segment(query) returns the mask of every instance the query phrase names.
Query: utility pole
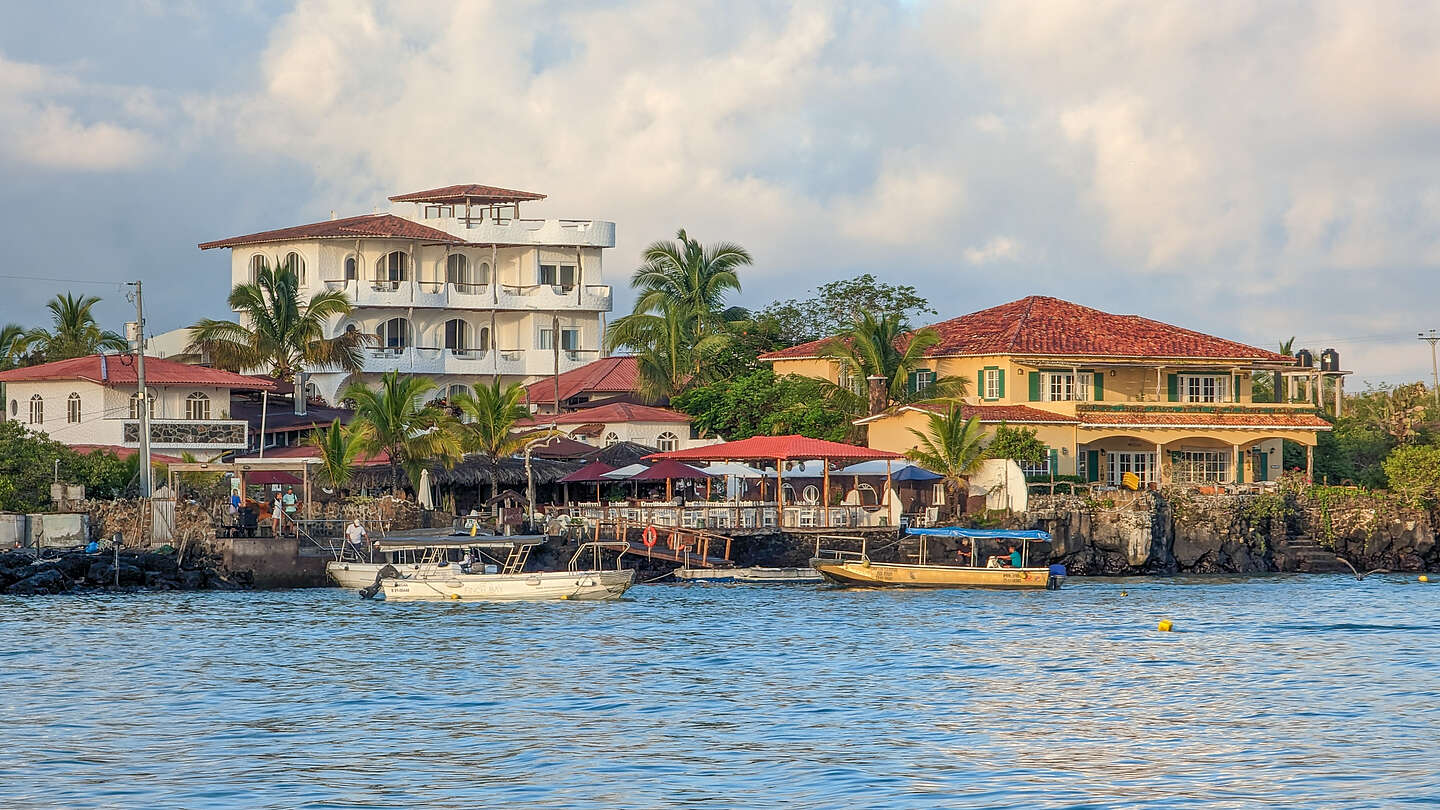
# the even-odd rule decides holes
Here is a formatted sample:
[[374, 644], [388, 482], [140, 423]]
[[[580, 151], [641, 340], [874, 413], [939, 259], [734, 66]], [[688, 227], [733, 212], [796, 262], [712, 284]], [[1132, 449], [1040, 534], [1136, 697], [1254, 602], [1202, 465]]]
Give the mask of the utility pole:
[[552, 313], [552, 344], [554, 364], [553, 368], [554, 414], [558, 415], [560, 411], [560, 385], [559, 381], [560, 349], [560, 328], [558, 313]]
[[1440, 406], [1440, 362], [1437, 362], [1437, 342], [1440, 342], [1440, 334], [1433, 328], [1425, 332], [1417, 333], [1418, 339], [1429, 343], [1432, 354], [1432, 371], [1434, 383], [1433, 390], [1437, 405]]
[[139, 451], [141, 458], [139, 473], [139, 485], [141, 498], [149, 499], [152, 495], [150, 430], [150, 402], [146, 385], [145, 366], [145, 352], [146, 348], [142, 282], [138, 280], [129, 284], [134, 287], [134, 298], [137, 316], [136, 339], [136, 362], [139, 421]]

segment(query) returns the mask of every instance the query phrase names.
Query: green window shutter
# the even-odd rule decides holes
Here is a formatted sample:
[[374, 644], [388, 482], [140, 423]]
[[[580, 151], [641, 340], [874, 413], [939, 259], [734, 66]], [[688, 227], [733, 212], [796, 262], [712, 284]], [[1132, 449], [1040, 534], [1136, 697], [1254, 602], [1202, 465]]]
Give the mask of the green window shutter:
[[918, 391], [918, 371], [913, 371], [908, 374], [906, 384], [906, 390], [911, 393]]
[[1232, 396], [1234, 402], [1241, 402], [1241, 378], [1238, 374], [1233, 376], [1233, 383]]
[[1037, 371], [1027, 374], [1029, 381], [1029, 401], [1034, 402], [1041, 401], [1041, 374]]
[[985, 398], [985, 380], [986, 370], [982, 368], [977, 373], [977, 387], [976, 394], [978, 398], [983, 399]]
[[1049, 471], [1051, 475], [1055, 475], [1059, 474], [1059, 454], [1057, 449], [1049, 449]]
[[1168, 400], [1172, 402], [1179, 402], [1179, 389], [1178, 374], [1169, 374], [1167, 379], [1168, 395]]
[[1086, 451], [1087, 465], [1087, 475], [1086, 477], [1088, 482], [1098, 482], [1100, 479], [1100, 472], [1099, 467], [1100, 463], [1098, 450], [1090, 450]]
[[1234, 479], [1236, 483], [1244, 483], [1244, 478], [1243, 467], [1244, 451], [1237, 448], [1235, 459], [1235, 472]]
[[1095, 372], [1091, 395], [1093, 401], [1103, 401], [1104, 397], [1104, 376], [1103, 372]]
[[1005, 373], [1004, 369], [997, 369], [998, 381], [998, 395], [1000, 399], [1004, 399], [1006, 395], [1005, 388]]

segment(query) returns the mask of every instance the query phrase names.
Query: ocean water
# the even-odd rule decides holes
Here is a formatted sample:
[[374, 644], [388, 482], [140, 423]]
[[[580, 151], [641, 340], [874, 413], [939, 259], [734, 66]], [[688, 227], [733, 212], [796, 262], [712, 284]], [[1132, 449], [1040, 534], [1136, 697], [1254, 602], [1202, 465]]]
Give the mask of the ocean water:
[[[1440, 587], [1406, 577], [1272, 576], [1071, 581], [1059, 592], [841, 590], [825, 586], [642, 585], [621, 603], [384, 604], [337, 590], [0, 599], [0, 808], [954, 807], [1386, 807], [1440, 803]], [[1162, 618], [1172, 619], [1177, 632], [1156, 632]]]

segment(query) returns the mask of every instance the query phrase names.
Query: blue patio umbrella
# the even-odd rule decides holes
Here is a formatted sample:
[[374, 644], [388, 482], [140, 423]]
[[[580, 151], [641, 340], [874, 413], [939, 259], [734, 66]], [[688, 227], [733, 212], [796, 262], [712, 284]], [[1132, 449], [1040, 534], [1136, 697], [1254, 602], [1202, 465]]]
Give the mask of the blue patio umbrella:
[[904, 468], [894, 473], [891, 477], [891, 481], [901, 482], [906, 481], [927, 482], [942, 479], [943, 475], [912, 465]]

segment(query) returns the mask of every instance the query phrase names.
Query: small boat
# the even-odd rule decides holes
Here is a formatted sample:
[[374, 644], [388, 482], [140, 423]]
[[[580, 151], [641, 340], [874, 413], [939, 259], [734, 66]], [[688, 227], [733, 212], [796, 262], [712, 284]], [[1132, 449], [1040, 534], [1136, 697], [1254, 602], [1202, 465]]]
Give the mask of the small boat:
[[[437, 566], [402, 576], [381, 576], [377, 588], [386, 601], [452, 601], [617, 600], [634, 584], [635, 570], [621, 568], [619, 563], [629, 545], [617, 543], [594, 542], [582, 544], [570, 561], [569, 571], [529, 572], [461, 573], [455, 565]], [[598, 563], [599, 551], [607, 548], [620, 551], [614, 570], [601, 570]], [[588, 550], [594, 554], [595, 564], [593, 568], [580, 569], [581, 556]]]
[[785, 583], [817, 583], [823, 581], [821, 574], [813, 568], [805, 567], [772, 567], [753, 566], [734, 568], [677, 568], [673, 573], [677, 579], [693, 582], [770, 584]]
[[372, 550], [381, 557], [379, 562], [344, 558], [351, 551], [343, 546], [337, 559], [326, 563], [326, 575], [341, 588], [359, 589], [376, 584], [380, 572], [388, 566], [403, 577], [458, 561], [466, 552], [479, 561], [484, 571], [491, 573], [517, 573], [522, 569], [532, 549], [546, 541], [542, 535], [509, 536], [487, 535], [474, 535], [452, 530], [416, 530], [405, 534], [376, 539]]
[[[860, 552], [820, 548], [817, 539], [817, 552], [810, 565], [827, 581], [840, 585], [884, 587], [933, 588], [1042, 589], [1059, 590], [1065, 575], [1063, 566], [1033, 567], [1028, 565], [1028, 542], [1050, 540], [1048, 533], [1041, 531], [1003, 531], [946, 527], [930, 529], [910, 529], [909, 534], [921, 536], [918, 563], [877, 563], [869, 558], [865, 538], [834, 538], [860, 541]], [[970, 565], [935, 564], [927, 562], [926, 536], [965, 538], [971, 542]], [[975, 552], [981, 539], [1022, 543], [1021, 566], [1011, 567], [1007, 555], [991, 555], [984, 566], [975, 565], [981, 559]]]

